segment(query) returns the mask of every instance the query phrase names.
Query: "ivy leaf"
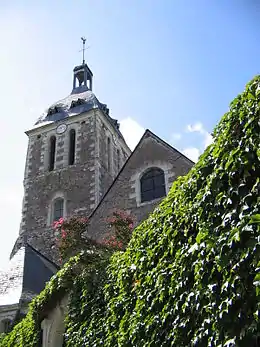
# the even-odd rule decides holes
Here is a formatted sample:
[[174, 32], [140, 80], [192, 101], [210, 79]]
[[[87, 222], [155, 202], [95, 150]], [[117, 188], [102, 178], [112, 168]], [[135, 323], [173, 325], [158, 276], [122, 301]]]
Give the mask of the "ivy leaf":
[[253, 224], [259, 224], [260, 222], [260, 214], [256, 214], [252, 216], [251, 217], [250, 222], [248, 223]]

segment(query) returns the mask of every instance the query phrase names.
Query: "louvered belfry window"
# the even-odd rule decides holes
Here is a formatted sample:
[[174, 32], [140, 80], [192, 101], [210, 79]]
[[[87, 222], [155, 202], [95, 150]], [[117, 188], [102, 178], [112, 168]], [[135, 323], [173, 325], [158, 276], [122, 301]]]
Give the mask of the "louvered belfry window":
[[76, 134], [74, 129], [72, 129], [71, 131], [70, 129], [69, 138], [69, 163], [67, 164], [72, 165], [75, 163], [75, 146]]
[[166, 195], [164, 171], [158, 168], [151, 168], [142, 176], [140, 181], [141, 187], [141, 202], [144, 202], [153, 200], [162, 197]]
[[50, 139], [50, 143], [49, 160], [49, 171], [53, 171], [54, 170], [55, 160], [56, 144], [56, 138], [57, 137], [53, 136]]

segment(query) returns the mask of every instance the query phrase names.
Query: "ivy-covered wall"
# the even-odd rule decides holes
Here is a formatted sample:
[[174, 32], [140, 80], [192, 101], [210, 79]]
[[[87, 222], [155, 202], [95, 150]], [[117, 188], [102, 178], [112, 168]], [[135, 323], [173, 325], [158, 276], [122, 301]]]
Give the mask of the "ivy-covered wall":
[[225, 114], [214, 132], [214, 143], [208, 148], [188, 175], [176, 180], [168, 196], [145, 222], [136, 230], [126, 252], [115, 252], [109, 260], [101, 253], [86, 252], [70, 260], [51, 281], [39, 297], [35, 299], [26, 318], [14, 327], [12, 332], [3, 339], [0, 345], [5, 347], [20, 346], [37, 346], [39, 335], [39, 322], [49, 301], [69, 289], [71, 301], [66, 322], [66, 346], [74, 347], [91, 346], [124, 347], [181, 346], [253, 346], [260, 328], [259, 318], [260, 312], [260, 77], [256, 77], [232, 103], [229, 112]]

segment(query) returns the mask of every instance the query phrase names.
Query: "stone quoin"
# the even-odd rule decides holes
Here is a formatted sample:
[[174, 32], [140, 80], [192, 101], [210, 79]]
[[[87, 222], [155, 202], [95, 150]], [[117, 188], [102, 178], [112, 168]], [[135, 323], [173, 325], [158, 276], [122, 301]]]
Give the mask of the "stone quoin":
[[[58, 269], [58, 253], [55, 241], [55, 232], [52, 226], [54, 221], [61, 217], [67, 217], [75, 215], [89, 217], [88, 235], [100, 241], [106, 232], [106, 220], [116, 208], [130, 213], [134, 216], [137, 224], [142, 222], [168, 192], [172, 183], [178, 176], [186, 174], [194, 163], [150, 131], [146, 130], [132, 154], [120, 130], [119, 122], [111, 116], [107, 105], [100, 102], [92, 91], [93, 83], [93, 74], [84, 59], [82, 64], [73, 68], [73, 89], [67, 97], [51, 105], [30, 130], [25, 131], [28, 138], [28, 148], [25, 162], [24, 183], [24, 195], [22, 207], [22, 217], [19, 234], [12, 251], [8, 269], [0, 273], [0, 332], [7, 331], [11, 328], [14, 321], [26, 314], [29, 302], [44, 288], [45, 284]], [[44, 338], [48, 340], [47, 334]]]

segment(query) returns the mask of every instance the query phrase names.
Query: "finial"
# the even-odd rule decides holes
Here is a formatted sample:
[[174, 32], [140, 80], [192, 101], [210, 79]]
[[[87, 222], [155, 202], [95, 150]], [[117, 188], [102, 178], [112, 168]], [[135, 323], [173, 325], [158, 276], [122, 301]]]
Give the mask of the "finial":
[[81, 37], [81, 39], [83, 43], [83, 49], [81, 50], [83, 53], [83, 64], [85, 64], [85, 53], [86, 47], [85, 49], [86, 38], [85, 37]]

